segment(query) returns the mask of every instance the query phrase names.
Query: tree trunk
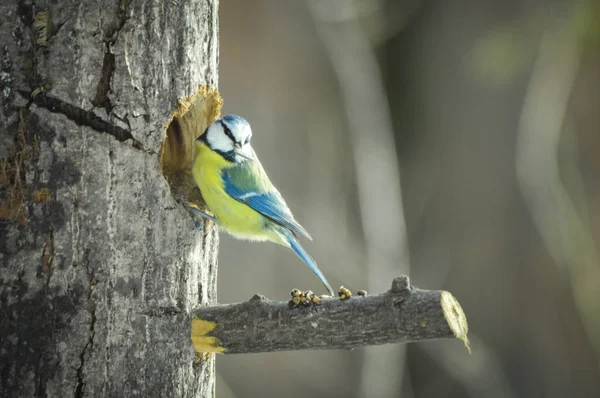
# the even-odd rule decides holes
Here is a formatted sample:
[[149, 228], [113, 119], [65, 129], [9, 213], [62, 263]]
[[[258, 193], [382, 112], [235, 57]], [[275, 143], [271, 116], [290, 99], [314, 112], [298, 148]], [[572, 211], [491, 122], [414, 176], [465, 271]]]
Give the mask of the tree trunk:
[[217, 83], [218, 39], [217, 0], [102, 2], [83, 0], [41, 2], [16, 1], [0, 3], [0, 105], [0, 371], [0, 396], [77, 396], [176, 396], [214, 396], [214, 360], [196, 360], [190, 340], [190, 315], [193, 307], [216, 303], [216, 257], [218, 237], [213, 223], [202, 225], [195, 232], [192, 217], [175, 201], [161, 169], [161, 149], [167, 129], [179, 100], [195, 94], [200, 86], [214, 87]]

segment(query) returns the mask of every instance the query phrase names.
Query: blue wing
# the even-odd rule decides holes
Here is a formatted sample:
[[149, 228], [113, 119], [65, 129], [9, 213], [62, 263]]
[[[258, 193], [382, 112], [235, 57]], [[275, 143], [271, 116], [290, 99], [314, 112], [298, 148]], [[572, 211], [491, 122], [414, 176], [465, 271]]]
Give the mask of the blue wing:
[[311, 239], [310, 235], [299, 223], [295, 221], [292, 214], [281, 195], [270, 182], [258, 160], [254, 160], [223, 169], [222, 176], [225, 192], [236, 200], [247, 205], [276, 224], [275, 229], [280, 236], [287, 242], [292, 250], [309, 268], [319, 279], [327, 289], [332, 296], [333, 290], [313, 259], [296, 240], [296, 235], [301, 234]]
[[[261, 166], [257, 166], [261, 168], [260, 173], [254, 173], [250, 167], [236, 167], [224, 169], [222, 173], [222, 177], [226, 193], [235, 199], [247, 205], [280, 226], [284, 227], [291, 231], [296, 235], [300, 234], [312, 240], [307, 231], [294, 219], [292, 214], [285, 202], [277, 190], [273, 189], [265, 192], [265, 185], [269, 185], [268, 179], [266, 184], [264, 180], [259, 183], [251, 183], [255, 179], [260, 177], [264, 172]], [[255, 163], [255, 161], [246, 163]]]

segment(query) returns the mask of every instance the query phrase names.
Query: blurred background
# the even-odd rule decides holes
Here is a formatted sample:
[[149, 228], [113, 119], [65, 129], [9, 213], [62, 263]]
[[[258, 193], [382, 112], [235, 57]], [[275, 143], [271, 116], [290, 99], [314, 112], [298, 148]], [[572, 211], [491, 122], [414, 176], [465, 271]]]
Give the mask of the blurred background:
[[[463, 306], [469, 320], [472, 355], [457, 341], [450, 340], [344, 351], [311, 351], [217, 357], [218, 397], [600, 397], [600, 268], [598, 252], [600, 237], [600, 9], [598, 1], [536, 0], [405, 1], [365, 0], [258, 1], [228, 0], [220, 3], [220, 90], [225, 100], [224, 112], [244, 115], [254, 127], [253, 145], [270, 177], [315, 241], [303, 243], [333, 285], [379, 293], [388, 289], [394, 276], [408, 273], [415, 287], [450, 290]], [[317, 279], [293, 254], [276, 245], [241, 242], [222, 234], [219, 262], [219, 303], [246, 301], [257, 291], [275, 300], [287, 300], [292, 287], [325, 293]]]

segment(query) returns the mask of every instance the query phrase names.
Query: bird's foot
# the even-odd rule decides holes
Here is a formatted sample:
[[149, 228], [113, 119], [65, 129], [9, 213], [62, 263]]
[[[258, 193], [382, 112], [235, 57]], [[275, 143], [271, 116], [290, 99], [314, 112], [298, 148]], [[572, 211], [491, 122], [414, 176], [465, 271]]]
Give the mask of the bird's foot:
[[191, 202], [185, 201], [184, 199], [180, 198], [176, 201], [180, 203], [189, 211], [189, 212], [197, 218], [200, 219], [208, 219], [214, 222], [218, 222], [217, 221], [216, 217], [213, 216], [200, 209], [197, 205]]

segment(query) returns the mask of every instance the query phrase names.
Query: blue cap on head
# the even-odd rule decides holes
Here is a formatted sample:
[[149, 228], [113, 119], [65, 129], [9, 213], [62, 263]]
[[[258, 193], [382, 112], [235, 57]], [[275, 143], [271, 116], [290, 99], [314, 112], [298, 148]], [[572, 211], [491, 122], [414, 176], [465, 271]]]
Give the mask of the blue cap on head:
[[221, 120], [227, 124], [231, 128], [236, 128], [234, 127], [248, 125], [250, 124], [243, 118], [239, 116], [230, 114], [222, 117]]

